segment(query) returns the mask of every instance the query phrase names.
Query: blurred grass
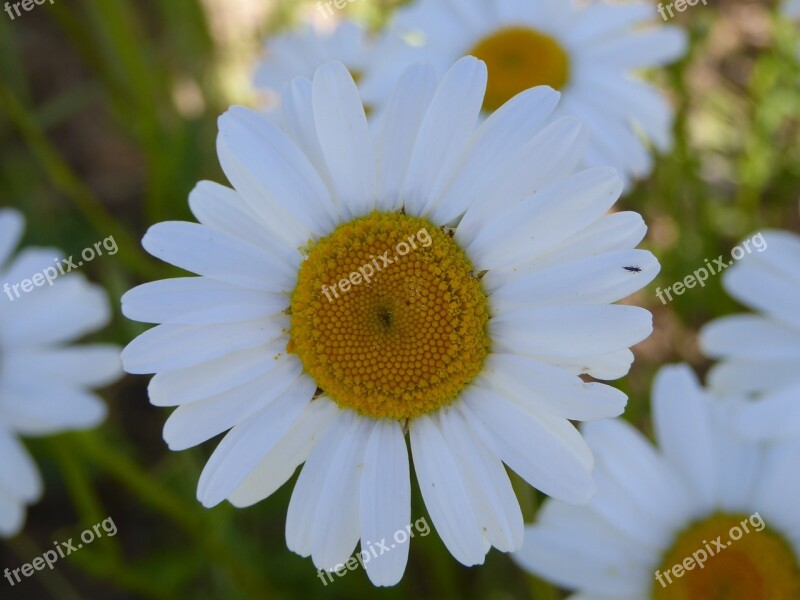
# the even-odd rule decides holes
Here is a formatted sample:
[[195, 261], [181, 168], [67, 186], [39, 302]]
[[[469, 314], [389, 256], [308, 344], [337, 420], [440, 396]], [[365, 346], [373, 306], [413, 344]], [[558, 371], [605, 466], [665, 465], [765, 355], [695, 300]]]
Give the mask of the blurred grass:
[[[92, 338], [124, 344], [144, 328], [121, 318], [118, 310], [120, 294], [138, 283], [174, 273], [144, 253], [138, 241], [150, 223], [189, 218], [187, 196], [201, 178], [224, 182], [215, 153], [216, 117], [231, 103], [248, 103], [246, 75], [261, 35], [279, 29], [314, 10], [313, 3], [200, 0], [102, 0], [78, 0], [45, 5], [15, 23], [0, 17], [0, 179], [5, 203], [19, 207], [29, 217], [25, 243], [58, 246], [70, 254], [112, 234], [120, 246], [119, 256], [98, 258], [84, 270], [110, 292], [115, 310], [114, 326]], [[363, 572], [354, 572], [323, 587], [311, 563], [286, 550], [283, 529], [292, 482], [252, 509], [238, 511], [227, 505], [206, 511], [195, 500], [194, 487], [213, 444], [182, 453], [169, 453], [159, 434], [167, 412], [148, 406], [144, 378], [129, 378], [107, 391], [112, 416], [102, 430], [30, 442], [48, 483], [44, 500], [32, 508], [26, 533], [0, 552], [3, 565], [20, 565], [50, 546], [111, 515], [120, 530], [116, 537], [99, 541], [73, 556], [48, 577], [25, 582], [28, 597], [79, 598], [407, 598], [525, 598], [549, 600], [564, 596], [551, 586], [519, 571], [508, 557], [492, 550], [483, 569], [465, 569], [451, 558], [434, 532], [414, 541], [404, 582], [389, 590], [374, 590]], [[723, 292], [719, 277], [662, 307], [653, 291], [678, 281], [754, 232], [769, 227], [800, 229], [800, 68], [797, 61], [797, 29], [770, 16], [769, 2], [727, 2], [690, 11], [682, 22], [692, 33], [692, 52], [684, 61], [653, 77], [670, 92], [678, 109], [674, 152], [656, 158], [656, 171], [619, 205], [642, 213], [651, 229], [646, 244], [663, 263], [658, 280], [632, 300], [654, 310], [656, 334], [638, 347], [633, 372], [619, 384], [632, 398], [626, 417], [647, 431], [649, 389], [654, 372], [665, 362], [688, 361], [702, 372], [708, 366], [695, 347], [698, 328], [712, 318], [738, 309]], [[364, 1], [350, 7], [373, 26], [384, 21], [393, 2]], [[514, 476], [513, 480], [527, 520], [532, 520], [542, 497]], [[416, 490], [412, 514], [428, 517]]]

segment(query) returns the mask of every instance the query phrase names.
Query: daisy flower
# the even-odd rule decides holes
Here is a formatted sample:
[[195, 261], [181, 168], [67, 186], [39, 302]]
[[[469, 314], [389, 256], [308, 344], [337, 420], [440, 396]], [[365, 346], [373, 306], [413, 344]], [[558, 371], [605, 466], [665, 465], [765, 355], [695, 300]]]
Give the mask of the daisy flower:
[[618, 419], [584, 425], [583, 432], [598, 461], [595, 470], [598, 493], [587, 506], [577, 507], [547, 500], [534, 525], [526, 527], [524, 547], [514, 557], [524, 568], [563, 587], [580, 590], [573, 600], [708, 600], [716, 597], [731, 600], [792, 600], [800, 597], [800, 521], [797, 510], [800, 500], [800, 471], [796, 468], [800, 438], [771, 445], [741, 439], [733, 433], [731, 421], [741, 399], [717, 400], [702, 389], [688, 366], [676, 366], [663, 368], [656, 377], [653, 393], [653, 422], [658, 449], [631, 425]]
[[[288, 547], [327, 571], [345, 562], [357, 545], [389, 541], [411, 522], [408, 436], [421, 492], [434, 526], [452, 555], [465, 565], [480, 564], [491, 545], [506, 552], [519, 547], [524, 525], [503, 462], [541, 491], [568, 502], [586, 502], [594, 492], [591, 454], [570, 420], [600, 419], [623, 412], [626, 395], [603, 383], [584, 383], [581, 374], [609, 380], [626, 375], [633, 358], [629, 348], [651, 333], [651, 314], [635, 306], [610, 305], [652, 281], [660, 266], [649, 252], [634, 249], [647, 229], [636, 213], [605, 214], [621, 194], [621, 183], [613, 168], [596, 168], [575, 172], [588, 134], [574, 117], [547, 124], [559, 95], [545, 86], [522, 93], [477, 127], [488, 75], [483, 62], [465, 57], [439, 81], [431, 66], [413, 66], [399, 80], [379, 132], [371, 132], [355, 82], [341, 63], [322, 66], [312, 80], [295, 79], [282, 97], [286, 131], [257, 113], [236, 106], [219, 119], [218, 154], [233, 189], [204, 181], [189, 197], [198, 223], [165, 223], [150, 228], [142, 243], [151, 254], [200, 276], [148, 283], [123, 297], [123, 310], [131, 319], [160, 324], [133, 341], [122, 354], [129, 373], [156, 373], [148, 391], [155, 406], [178, 406], [165, 425], [165, 439], [175, 451], [191, 447], [230, 429], [199, 477], [198, 498], [208, 508], [227, 499], [240, 508], [269, 497], [304, 462], [289, 505], [286, 532]], [[391, 585], [400, 580], [407, 560], [407, 543], [367, 562], [368, 577], [377, 585]]]
[[[54, 257], [62, 256], [56, 249], [28, 248], [11, 260], [12, 252], [20, 240], [24, 227], [23, 215], [12, 209], [1, 209], [0, 214], [0, 280], [4, 292], [0, 300], [0, 536], [11, 537], [23, 527], [26, 506], [38, 500], [42, 492], [42, 483], [36, 465], [18, 438], [22, 436], [42, 436], [70, 430], [91, 428], [99, 424], [107, 414], [105, 404], [90, 389], [111, 384], [122, 374], [118, 347], [98, 344], [70, 346], [71, 342], [104, 326], [110, 319], [110, 308], [106, 294], [101, 288], [90, 284], [79, 274], [72, 274], [56, 279], [51, 287], [43, 277], [44, 268], [55, 272]], [[42, 287], [33, 287], [32, 283], [42, 282]]]
[[723, 274], [723, 285], [731, 296], [759, 314], [740, 314], [717, 319], [702, 329], [700, 339], [701, 347], [707, 355], [721, 360], [711, 370], [708, 377], [709, 387], [720, 395], [736, 394], [757, 399], [743, 409], [740, 418], [745, 433], [761, 436], [768, 435], [800, 434], [800, 317], [797, 310], [797, 299], [800, 294], [800, 236], [790, 232], [773, 230], [761, 233], [763, 243], [759, 251], [747, 254]]
[[684, 31], [674, 26], [644, 27], [659, 16], [653, 6], [640, 4], [617, 6], [598, 3], [582, 8], [573, 7], [565, 0], [419, 0], [398, 12], [390, 28], [393, 38], [412, 40], [409, 44], [383, 43], [375, 61], [375, 71], [383, 73], [363, 89], [375, 96], [382, 96], [378, 89], [393, 85], [399, 66], [411, 61], [426, 61], [443, 70], [460, 56], [471, 55], [486, 61], [489, 69], [488, 89], [483, 106], [485, 114], [491, 113], [522, 90], [541, 85], [548, 85], [564, 93], [557, 114], [577, 116], [591, 129], [591, 138], [583, 161], [590, 166], [613, 165], [626, 179], [644, 177], [650, 173], [653, 161], [643, 137], [664, 153], [672, 144], [672, 109], [655, 89], [632, 76], [634, 70], [665, 65], [683, 55], [686, 45]]
[[256, 69], [254, 80], [257, 87], [278, 95], [293, 78], [298, 76], [311, 78], [318, 67], [332, 61], [343, 62], [357, 82], [368, 76], [370, 60], [373, 54], [373, 40], [367, 31], [359, 25], [350, 21], [340, 21], [332, 27], [308, 24], [299, 29], [271, 37], [265, 45], [263, 58]]

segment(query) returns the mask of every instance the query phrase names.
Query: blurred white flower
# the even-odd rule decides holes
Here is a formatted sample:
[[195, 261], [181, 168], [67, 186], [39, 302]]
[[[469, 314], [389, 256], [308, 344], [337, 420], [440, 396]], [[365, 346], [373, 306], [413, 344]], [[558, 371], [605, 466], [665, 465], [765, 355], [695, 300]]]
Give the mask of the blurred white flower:
[[576, 507], [550, 500], [542, 509], [534, 525], [526, 527], [524, 546], [514, 557], [526, 569], [565, 588], [579, 590], [572, 600], [616, 600], [673, 599], [788, 600], [800, 597], [800, 471], [797, 467], [800, 437], [772, 445], [738, 439], [731, 422], [742, 400], [718, 400], [701, 389], [694, 374], [686, 366], [666, 367], [657, 375], [653, 392], [653, 422], [657, 449], [638, 430], [620, 419], [584, 425], [583, 432], [598, 461], [594, 473], [599, 492], [587, 506]]
[[317, 24], [307, 24], [298, 29], [273, 36], [265, 43], [264, 55], [256, 70], [255, 77], [256, 86], [279, 97], [287, 85], [296, 77], [311, 78], [318, 67], [332, 61], [342, 62], [357, 82], [370, 79], [370, 64], [374, 51], [375, 40], [363, 27], [351, 21], [341, 21], [327, 28]]
[[793, 18], [800, 19], [800, 0], [785, 0], [783, 7], [784, 12], [788, 17]]
[[662, 26], [654, 6], [641, 4], [612, 5], [596, 3], [578, 9], [565, 0], [419, 0], [398, 11], [389, 29], [390, 37], [380, 44], [374, 62], [374, 77], [362, 86], [363, 94], [374, 102], [384, 97], [405, 65], [412, 61], [429, 62], [442, 71], [460, 56], [472, 55], [487, 62], [489, 69], [488, 89], [483, 107], [488, 114], [525, 89], [539, 85], [548, 85], [564, 93], [556, 115], [575, 115], [590, 127], [591, 135], [584, 161], [587, 166], [608, 165], [616, 168], [625, 179], [646, 177], [652, 169], [653, 161], [645, 139], [663, 153], [672, 146], [673, 110], [658, 91], [634, 76], [635, 70], [665, 65], [681, 57], [688, 48], [683, 30], [675, 26]]
[[[90, 389], [111, 384], [122, 374], [118, 347], [98, 344], [75, 346], [71, 342], [106, 325], [110, 319], [110, 309], [106, 293], [100, 287], [89, 284], [81, 274], [69, 274], [17, 297], [14, 293], [0, 295], [0, 536], [10, 537], [22, 528], [25, 517], [25, 507], [38, 499], [42, 492], [42, 483], [35, 464], [17, 436], [42, 436], [70, 430], [91, 428], [99, 424], [106, 416], [106, 405]], [[11, 287], [54, 265], [54, 258], [61, 255], [56, 249], [29, 248], [10, 258], [24, 230], [24, 218], [15, 210], [3, 208], [0, 212], [0, 284]]]
[[717, 319], [702, 329], [700, 339], [702, 349], [709, 356], [721, 361], [710, 370], [708, 378], [710, 390], [721, 395], [739, 395], [755, 399], [741, 411], [740, 420], [744, 432], [758, 437], [800, 434], [800, 313], [798, 301], [800, 297], [800, 236], [790, 232], [773, 230], [762, 233], [767, 249], [762, 252], [747, 254], [723, 274], [723, 285], [732, 297], [760, 314], [740, 314]]

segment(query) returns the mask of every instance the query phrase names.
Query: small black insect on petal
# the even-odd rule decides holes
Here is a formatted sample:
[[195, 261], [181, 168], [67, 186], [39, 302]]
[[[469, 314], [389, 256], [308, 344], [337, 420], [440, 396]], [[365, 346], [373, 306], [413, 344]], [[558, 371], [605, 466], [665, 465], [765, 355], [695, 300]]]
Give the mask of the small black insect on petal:
[[641, 272], [642, 269], [638, 267], [634, 266], [627, 266], [622, 268], [630, 272], [637, 272], [635, 273]]

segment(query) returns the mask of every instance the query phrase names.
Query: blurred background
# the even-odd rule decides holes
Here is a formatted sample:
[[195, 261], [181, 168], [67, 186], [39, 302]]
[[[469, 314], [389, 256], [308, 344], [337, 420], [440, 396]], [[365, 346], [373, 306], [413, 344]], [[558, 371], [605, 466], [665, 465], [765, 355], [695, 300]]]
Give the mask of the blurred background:
[[[225, 183], [215, 153], [216, 119], [231, 103], [257, 107], [263, 102], [251, 85], [252, 72], [269, 35], [303, 21], [323, 18], [313, 2], [282, 0], [53, 0], [13, 20], [0, 12], [0, 205], [20, 208], [28, 220], [24, 244], [55, 246], [72, 255], [113, 234], [120, 252], [91, 261], [82, 271], [109, 291], [115, 311], [113, 325], [90, 339], [125, 344], [145, 328], [119, 314], [119, 296], [139, 283], [177, 274], [144, 253], [139, 242], [147, 227], [157, 221], [190, 219], [187, 193], [203, 178]], [[115, 537], [105, 537], [12, 589], [0, 579], [0, 597], [73, 599], [176, 598], [506, 598], [557, 599], [562, 593], [518, 569], [508, 557], [492, 549], [483, 568], [465, 569], [451, 557], [435, 534], [415, 538], [403, 583], [389, 590], [373, 588], [361, 569], [323, 586], [310, 560], [287, 551], [283, 531], [293, 481], [256, 507], [239, 511], [226, 504], [205, 511], [195, 499], [196, 482], [214, 444], [179, 453], [169, 452], [160, 432], [169, 411], [148, 405], [145, 377], [128, 377], [103, 393], [111, 409], [108, 421], [99, 430], [25, 441], [42, 469], [46, 487], [43, 500], [31, 508], [24, 533], [0, 545], [0, 568], [15, 568], [110, 516], [119, 529]], [[776, 17], [775, 4], [769, 1], [715, 0], [681, 14], [674, 21], [686, 27], [692, 40], [689, 56], [669, 69], [648, 75], [668, 93], [677, 111], [675, 151], [657, 158], [653, 176], [637, 185], [618, 207], [641, 212], [651, 229], [645, 244], [661, 261], [663, 269], [656, 282], [629, 301], [654, 311], [655, 334], [635, 349], [637, 359], [629, 376], [616, 383], [631, 396], [626, 417], [649, 434], [649, 390], [655, 370], [664, 363], [687, 361], [703, 374], [709, 365], [697, 350], [697, 330], [711, 318], [739, 310], [722, 290], [720, 278], [712, 278], [704, 290], [692, 289], [665, 306], [655, 297], [655, 288], [672, 285], [755, 232], [774, 227], [800, 231], [800, 63], [798, 59], [798, 26]], [[357, 0], [338, 13], [378, 28], [400, 1]], [[514, 481], [527, 520], [532, 520], [542, 497], [519, 481]], [[428, 517], [415, 489], [412, 515]]]

